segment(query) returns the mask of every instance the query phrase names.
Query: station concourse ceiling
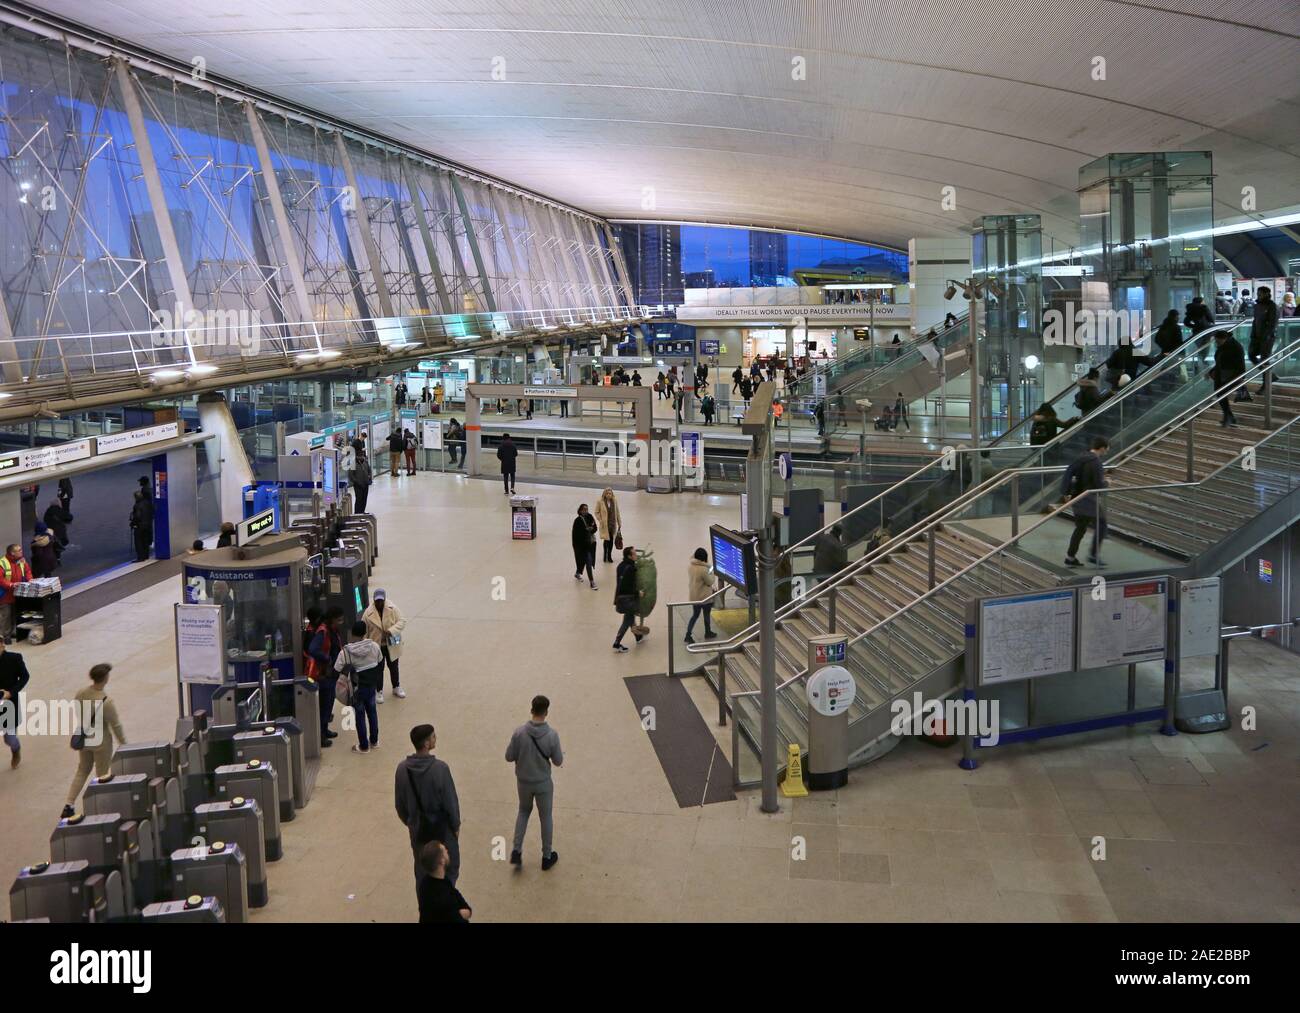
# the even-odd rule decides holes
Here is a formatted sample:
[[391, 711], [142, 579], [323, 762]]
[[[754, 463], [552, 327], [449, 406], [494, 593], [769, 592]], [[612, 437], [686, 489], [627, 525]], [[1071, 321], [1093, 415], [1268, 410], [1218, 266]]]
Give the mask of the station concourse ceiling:
[[[196, 5], [164, 0], [41, 0], [40, 9], [188, 65], [200, 56], [210, 73], [345, 121], [603, 216], [726, 223], [812, 231], [904, 247], [910, 236], [964, 235], [979, 214], [1041, 213], [1044, 235], [1065, 244], [1077, 240], [1077, 169], [1106, 152], [1204, 149], [1214, 152], [1217, 220], [1240, 218], [1243, 187], [1253, 187], [1258, 213], [1300, 205], [1300, 6], [1289, 0], [770, 0], [310, 0], [220, 0]], [[942, 202], [945, 186], [955, 188], [951, 211]]]

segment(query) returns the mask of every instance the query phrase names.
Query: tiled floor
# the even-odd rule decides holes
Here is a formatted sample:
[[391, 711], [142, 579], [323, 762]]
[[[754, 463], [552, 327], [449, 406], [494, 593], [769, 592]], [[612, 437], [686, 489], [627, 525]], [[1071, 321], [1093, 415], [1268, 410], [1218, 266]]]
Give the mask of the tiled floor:
[[[1267, 645], [1240, 641], [1233, 649], [1233, 705], [1257, 707], [1260, 731], [1166, 738], [1147, 730], [1111, 731], [989, 751], [975, 772], [958, 770], [955, 751], [906, 742], [836, 792], [782, 803], [779, 814], [762, 814], [756, 793], [702, 808], [678, 809], [621, 677], [665, 670], [663, 605], [651, 617], [652, 637], [625, 657], [613, 655], [612, 567], [600, 564], [598, 593], [571, 579], [568, 527], [577, 501], [595, 502], [596, 491], [527, 486], [541, 497], [538, 541], [511, 543], [504, 497], [494, 482], [422, 475], [377, 483], [370, 501], [380, 520], [382, 556], [374, 580], [410, 618], [402, 681], [411, 695], [380, 707], [383, 751], [363, 758], [339, 747], [327, 752], [313, 801], [284, 831], [284, 859], [269, 866], [271, 901], [256, 920], [401, 921], [415, 917], [409, 849], [392, 807], [393, 766], [405, 752], [408, 727], [427, 720], [439, 726], [439, 754], [451, 764], [464, 812], [462, 888], [480, 920], [1140, 920], [1300, 920], [1300, 691], [1300, 659]], [[24, 651], [33, 674], [32, 697], [64, 696], [81, 685], [88, 665], [103, 658], [116, 665], [111, 688], [132, 739], [169, 737], [175, 716], [174, 652], [169, 620], [179, 581], [171, 580], [67, 625], [62, 641]], [[535, 826], [526, 845], [524, 871], [512, 872], [505, 861], [516, 806], [512, 773], [501, 753], [536, 691], [550, 694], [567, 761], [557, 776], [557, 868], [542, 875]], [[48, 837], [74, 764], [64, 738], [28, 736], [19, 770], [0, 769], [0, 879], [7, 883], [20, 865], [48, 857]], [[686, 562], [712, 521], [735, 522], [739, 510], [734, 497], [622, 495], [627, 541], [656, 550], [661, 604], [685, 598]], [[711, 726], [716, 712], [699, 679], [687, 683]], [[506, 601], [492, 600], [492, 580], [506, 578]]]

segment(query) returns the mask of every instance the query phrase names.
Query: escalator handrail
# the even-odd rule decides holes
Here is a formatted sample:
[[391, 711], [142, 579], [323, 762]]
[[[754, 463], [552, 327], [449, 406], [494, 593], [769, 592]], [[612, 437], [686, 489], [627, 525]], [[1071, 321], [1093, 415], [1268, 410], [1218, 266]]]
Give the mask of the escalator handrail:
[[866, 383], [881, 383], [880, 374], [895, 367], [914, 351], [919, 352], [920, 347], [927, 342], [933, 342], [938, 350], [945, 348], [951, 336], [955, 335], [959, 338], [963, 336], [961, 332], [969, 332], [969, 312], [958, 319], [957, 323], [936, 333], [932, 339], [926, 335], [914, 336], [910, 341], [887, 347], [897, 347], [899, 351], [891, 360], [858, 378], [848, 385], [834, 392], [838, 395], [843, 395], [853, 392]]

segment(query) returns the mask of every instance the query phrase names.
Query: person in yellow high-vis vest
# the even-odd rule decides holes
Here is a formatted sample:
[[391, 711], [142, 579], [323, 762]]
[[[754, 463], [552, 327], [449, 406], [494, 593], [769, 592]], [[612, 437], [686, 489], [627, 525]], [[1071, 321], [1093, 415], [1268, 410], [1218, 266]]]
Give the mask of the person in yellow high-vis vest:
[[0, 558], [0, 636], [8, 639], [14, 635], [14, 606], [15, 602], [14, 585], [32, 580], [32, 570], [23, 555], [22, 545], [15, 543], [8, 546], [5, 555]]

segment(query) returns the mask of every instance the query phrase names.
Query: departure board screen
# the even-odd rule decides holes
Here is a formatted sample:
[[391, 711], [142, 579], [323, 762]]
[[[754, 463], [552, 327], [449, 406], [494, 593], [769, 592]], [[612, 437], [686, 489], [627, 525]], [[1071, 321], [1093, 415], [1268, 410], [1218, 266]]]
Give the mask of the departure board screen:
[[756, 570], [754, 549], [752, 539], [717, 525], [710, 527], [710, 535], [714, 570], [720, 578], [749, 593], [756, 591]]

